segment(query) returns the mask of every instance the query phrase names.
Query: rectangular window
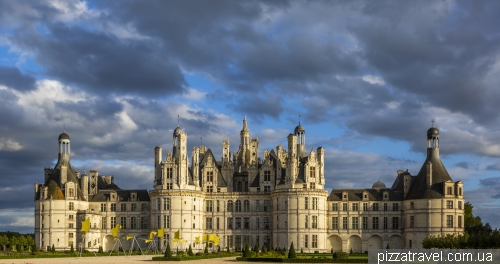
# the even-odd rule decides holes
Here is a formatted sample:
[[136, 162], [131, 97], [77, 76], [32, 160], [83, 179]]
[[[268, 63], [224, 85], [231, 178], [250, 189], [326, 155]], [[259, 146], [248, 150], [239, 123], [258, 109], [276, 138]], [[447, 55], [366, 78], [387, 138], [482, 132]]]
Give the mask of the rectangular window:
[[74, 189], [73, 188], [69, 188], [69, 197], [74, 197]]
[[173, 168], [167, 168], [166, 178], [168, 179], [172, 179], [173, 173]]
[[116, 226], [116, 217], [111, 217], [111, 228], [115, 228]]
[[231, 218], [227, 218], [227, 225], [228, 227], [226, 228], [230, 229], [233, 229], [233, 218], [229, 217]]
[[69, 202], [69, 210], [74, 210], [74, 202]]
[[447, 215], [447, 216], [446, 220], [447, 218], [446, 224], [448, 228], [452, 228], [453, 226], [453, 215]]
[[164, 224], [163, 222], [163, 227], [166, 228], [170, 228], [170, 216], [168, 215], [164, 215], [163, 218]]
[[308, 215], [305, 215], [305, 223], [304, 221], [305, 228], [310, 228], [308, 227], [309, 225], [308, 224], [309, 220], [308, 222], [309, 218]]
[[373, 203], [372, 206], [373, 211], [379, 211], [379, 204], [377, 203]]
[[367, 228], [368, 230], [368, 217], [362, 217], [362, 229], [366, 230]]
[[337, 230], [339, 226], [338, 225], [338, 217], [332, 217], [332, 229], [333, 229]]
[[343, 217], [343, 229], [348, 229], [348, 218], [347, 217]]
[[164, 198], [164, 203], [163, 207], [164, 205], [164, 210], [170, 210], [170, 198]]
[[243, 228], [246, 229], [250, 229], [250, 218], [244, 218]]
[[213, 182], [213, 171], [208, 171], [207, 174], [207, 182]]
[[241, 229], [241, 218], [235, 218], [235, 229], [237, 230]]
[[173, 189], [173, 184], [171, 183], [167, 183], [166, 185], [166, 189], [170, 190]]
[[127, 210], [127, 204], [125, 203], [121, 203], [120, 206], [121, 211], [124, 212]]
[[310, 176], [309, 174], [310, 178], [315, 178], [316, 174], [315, 171], [315, 167], [310, 167]]
[[317, 229], [318, 227], [318, 225], [317, 216], [312, 216], [312, 227], [313, 229]]
[[318, 246], [318, 242], [317, 235], [312, 235], [312, 248], [317, 248]]
[[399, 229], [399, 217], [392, 217], [392, 229]]
[[148, 211], [148, 204], [146, 203], [142, 203], [141, 206], [141, 211], [144, 212]]
[[270, 218], [268, 217], [264, 217], [264, 229], [268, 229], [266, 230], [270, 229]]
[[458, 228], [462, 228], [462, 216], [458, 216]]
[[212, 219], [211, 217], [207, 217], [206, 220], [206, 229], [212, 229]]
[[410, 209], [414, 209], [414, 202], [410, 202]]
[[[69, 219], [72, 220], [74, 219], [74, 215], [69, 215]], [[43, 215], [42, 218], [43, 220]]]
[[343, 211], [348, 211], [348, 204], [347, 203], [343, 203]]
[[213, 201], [211, 200], [207, 200], [206, 203], [206, 212], [212, 212], [213, 208]]
[[120, 220], [120, 224], [122, 227], [122, 229], [126, 229], [127, 228], [126, 225], [126, 217], [121, 217]]
[[352, 229], [359, 229], [359, 222], [358, 217], [352, 217]]
[[106, 211], [106, 204], [105, 203], [101, 203], [101, 211], [104, 212]]
[[379, 218], [377, 217], [373, 217], [372, 220], [372, 229], [379, 229]]
[[315, 183], [311, 182], [310, 185], [310, 189], [315, 189]]
[[[133, 218], [132, 216], [130, 220], [131, 224], [131, 229], [137, 229], [137, 217], [133, 216]], [[168, 223], [167, 221], [166, 223]]]
[[414, 226], [414, 216], [410, 216], [410, 228], [413, 228]]
[[260, 200], [256, 200], [255, 208], [256, 212], [260, 212]]
[[161, 198], [158, 198], [157, 201], [157, 209], [160, 210], [161, 210]]
[[383, 207], [384, 205], [384, 211], [388, 211], [388, 204], [386, 203], [384, 203]]
[[249, 212], [250, 210], [250, 205], [249, 200], [245, 200], [243, 204], [243, 211], [245, 212]]
[[213, 191], [213, 186], [207, 186], [207, 192], [212, 193]]
[[363, 211], [368, 211], [368, 203], [363, 203]]
[[312, 208], [313, 210], [317, 210], [318, 208], [318, 199], [317, 197], [313, 197], [312, 200]]
[[256, 219], [256, 228], [257, 230], [260, 229], [260, 219], [258, 216]]
[[270, 211], [271, 207], [271, 205], [270, 200], [264, 200], [264, 212], [266, 212]]
[[462, 210], [462, 201], [458, 201], [458, 209]]
[[218, 199], [216, 202], [216, 211], [219, 212], [220, 212], [220, 202]]
[[114, 212], [116, 211], [116, 203], [112, 203], [111, 206], [111, 211]]
[[308, 209], [309, 200], [308, 197], [305, 197], [304, 200], [304, 209]]
[[453, 209], [453, 201], [449, 200], [446, 202], [447, 209]]
[[104, 229], [107, 229], [107, 219], [106, 217], [102, 217], [101, 220], [101, 225], [102, 227], [100, 228]]
[[452, 195], [453, 194], [452, 189], [452, 187], [447, 187], [447, 193], [448, 195]]
[[399, 211], [399, 204], [397, 203], [393, 203], [393, 211]]
[[308, 248], [308, 235], [305, 235], [304, 238], [304, 247], [307, 248]]
[[141, 217], [141, 229], [148, 229], [148, 221], [147, 217]]
[[338, 203], [332, 203], [332, 211], [338, 211]]
[[131, 210], [132, 212], [136, 212], [137, 210], [137, 204], [133, 203], [132, 205], [131, 203]]
[[352, 211], [358, 211], [359, 207], [359, 204], [357, 203], [353, 203], [352, 206]]
[[271, 172], [266, 170], [265, 172], [264, 170], [264, 181], [271, 181]]
[[218, 216], [216, 219], [216, 229], [220, 229], [220, 219]]
[[73, 223], [69, 223], [69, 228], [72, 229], [74, 228], [74, 224]]
[[388, 217], [383, 217], [383, 229], [388, 229]]

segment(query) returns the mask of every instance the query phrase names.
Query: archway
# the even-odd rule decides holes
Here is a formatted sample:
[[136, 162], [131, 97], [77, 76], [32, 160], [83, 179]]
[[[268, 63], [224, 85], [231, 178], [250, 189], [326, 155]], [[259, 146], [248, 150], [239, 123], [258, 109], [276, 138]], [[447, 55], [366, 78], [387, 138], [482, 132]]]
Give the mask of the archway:
[[349, 236], [348, 245], [348, 250], [351, 251], [351, 249], [353, 253], [361, 253], [362, 249], [362, 245], [361, 238], [358, 236], [354, 235], [350, 237]]
[[333, 252], [341, 252], [342, 250], [342, 240], [339, 236], [335, 235], [333, 235], [328, 238], [329, 244], [329, 248], [333, 249]]
[[389, 241], [389, 245], [390, 249], [402, 249], [403, 247], [403, 242], [402, 238], [398, 235], [394, 235], [390, 237]]
[[107, 252], [114, 248], [113, 247], [115, 243], [115, 242], [112, 235], [107, 235], [103, 240], [103, 251], [106, 252]]
[[377, 235], [372, 235], [368, 240], [368, 250], [377, 249], [383, 249], [383, 242], [381, 237]]

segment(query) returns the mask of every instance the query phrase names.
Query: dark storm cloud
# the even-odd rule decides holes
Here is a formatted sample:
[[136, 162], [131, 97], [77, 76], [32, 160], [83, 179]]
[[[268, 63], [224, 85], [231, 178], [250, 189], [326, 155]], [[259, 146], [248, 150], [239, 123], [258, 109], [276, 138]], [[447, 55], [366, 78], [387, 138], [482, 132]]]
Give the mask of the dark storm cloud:
[[258, 121], [262, 120], [266, 116], [271, 117], [277, 120], [279, 119], [280, 115], [284, 110], [282, 98], [278, 95], [274, 94], [265, 94], [261, 95], [255, 94], [252, 96], [244, 96], [238, 99], [238, 102], [234, 104], [230, 104], [229, 107], [243, 114], [247, 114], [253, 117]]
[[32, 90], [35, 86], [35, 78], [29, 75], [21, 73], [18, 68], [12, 67], [0, 66], [0, 85], [2, 84], [8, 87], [21, 91]]
[[470, 165], [468, 162], [462, 161], [463, 162], [459, 162], [454, 165], [457, 167], [459, 167], [465, 169], [469, 169]]

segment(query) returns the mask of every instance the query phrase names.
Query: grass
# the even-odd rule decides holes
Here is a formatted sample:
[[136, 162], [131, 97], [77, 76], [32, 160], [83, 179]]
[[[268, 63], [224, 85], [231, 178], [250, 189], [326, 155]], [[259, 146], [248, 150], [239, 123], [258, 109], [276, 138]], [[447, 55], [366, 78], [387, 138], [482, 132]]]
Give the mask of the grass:
[[[58, 252], [54, 253], [50, 252], [42, 251], [34, 253], [28, 252], [22, 252], [20, 253], [12, 251], [0, 251], [0, 259], [21, 259], [44, 258], [69, 258], [74, 257], [72, 258], [80, 257], [76, 251], [74, 253], [64, 252]], [[94, 256], [102, 257], [110, 256], [109, 252], [107, 253], [97, 253], [94, 255], [94, 253], [82, 253], [81, 257], [96, 257]], [[117, 256], [119, 255], [115, 252], [110, 255], [113, 256]], [[120, 252], [119, 256], [125, 256], [124, 252]], [[132, 252], [132, 255], [141, 255], [139, 254]], [[150, 253], [145, 255], [155, 255]]]

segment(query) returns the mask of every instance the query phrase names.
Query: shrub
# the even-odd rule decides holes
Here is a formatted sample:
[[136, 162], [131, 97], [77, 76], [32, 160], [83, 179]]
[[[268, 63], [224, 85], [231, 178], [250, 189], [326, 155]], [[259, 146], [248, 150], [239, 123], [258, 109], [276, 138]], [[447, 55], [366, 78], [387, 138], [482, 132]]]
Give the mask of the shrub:
[[194, 256], [194, 254], [192, 250], [191, 244], [190, 243], [189, 248], [187, 252], [188, 256]]
[[292, 242], [288, 253], [288, 257], [289, 259], [296, 258], [297, 258], [296, 253], [294, 247], [293, 241]]
[[98, 251], [98, 253], [102, 253], [100, 254], [104, 253], [103, 250], [102, 246], [99, 246]]
[[349, 257], [349, 253], [345, 252], [334, 252], [332, 257], [334, 258], [332, 259], [348, 259]]
[[72, 253], [74, 253], [74, 247], [72, 243], [71, 246], [71, 247], [69, 252]]
[[170, 248], [170, 244], [168, 242], [167, 247], [165, 251], [164, 257], [168, 258], [172, 258], [172, 253]]
[[56, 252], [55, 249], [54, 243], [51, 248], [51, 252], [54, 253]]
[[208, 242], [207, 242], [204, 250], [204, 254], [208, 254]]

